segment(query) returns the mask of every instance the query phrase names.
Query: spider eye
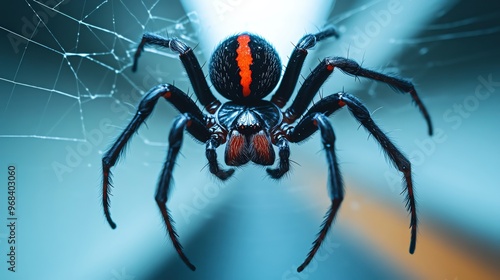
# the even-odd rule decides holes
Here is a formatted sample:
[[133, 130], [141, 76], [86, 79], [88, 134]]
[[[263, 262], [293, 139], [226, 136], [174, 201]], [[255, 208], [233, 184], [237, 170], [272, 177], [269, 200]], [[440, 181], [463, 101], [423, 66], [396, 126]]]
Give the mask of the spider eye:
[[281, 62], [274, 48], [264, 39], [256, 35], [249, 33], [242, 33], [228, 38], [217, 47], [212, 56], [209, 67], [209, 72], [210, 78], [214, 87], [220, 94], [229, 99], [235, 101], [239, 101], [256, 100], [261, 99], [270, 93], [277, 84], [281, 74]]

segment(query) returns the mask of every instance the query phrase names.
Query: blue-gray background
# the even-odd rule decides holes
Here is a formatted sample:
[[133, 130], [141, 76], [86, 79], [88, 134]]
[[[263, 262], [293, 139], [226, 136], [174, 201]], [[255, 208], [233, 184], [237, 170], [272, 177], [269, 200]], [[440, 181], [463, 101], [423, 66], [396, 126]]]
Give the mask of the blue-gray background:
[[[322, 89], [321, 94], [326, 95], [343, 89], [360, 97], [371, 111], [374, 118], [413, 162], [421, 226], [415, 255], [408, 255], [409, 220], [404, 207], [399, 176], [375, 143], [346, 111], [331, 118], [338, 138], [337, 147], [346, 186], [346, 199], [328, 239], [309, 268], [299, 275], [294, 270], [303, 260], [318, 229], [328, 204], [324, 158], [317, 135], [305, 144], [292, 146], [293, 172], [279, 183], [269, 179], [262, 167], [250, 166], [238, 169], [234, 178], [223, 184], [212, 178], [205, 166], [204, 147], [187, 137], [175, 171], [175, 186], [169, 203], [186, 253], [198, 268], [193, 274], [180, 260], [168, 240], [153, 198], [158, 174], [164, 160], [169, 126], [177, 113], [165, 102], [159, 102], [152, 117], [131, 142], [127, 153], [114, 170], [114, 185], [111, 211], [119, 228], [111, 230], [103, 217], [100, 201], [100, 160], [103, 153], [131, 116], [142, 93], [157, 83], [172, 82], [187, 92], [190, 86], [176, 55], [167, 50], [149, 51], [142, 56], [139, 73], [131, 74], [130, 65], [135, 44], [145, 30], [180, 37], [194, 47], [212, 28], [203, 18], [204, 11], [189, 8], [176, 1], [10, 1], [4, 2], [0, 18], [0, 220], [0, 279], [417, 279], [498, 279], [500, 272], [496, 266], [500, 256], [500, 186], [496, 174], [499, 165], [500, 70], [499, 65], [500, 5], [492, 1], [439, 1], [419, 4], [414, 1], [396, 1], [403, 11], [390, 14], [390, 18], [379, 16], [395, 1], [340, 1], [324, 4], [327, 17], [322, 23], [335, 23], [343, 34], [341, 40], [324, 42], [310, 53], [304, 73], [320, 59], [328, 55], [350, 56], [369, 67], [412, 78], [433, 118], [436, 135], [428, 138], [424, 121], [407, 96], [393, 93], [389, 87], [362, 79], [358, 82], [337, 72]], [[7, 168], [10, 164], [17, 168], [17, 260], [15, 273], [7, 272]], [[244, 1], [214, 1], [213, 12], [221, 18], [244, 8]], [[312, 26], [298, 30], [295, 38], [267, 38], [274, 43], [292, 46], [304, 33], [316, 31]], [[210, 46], [201, 45], [195, 50], [202, 63], [209, 59]], [[283, 28], [283, 22], [267, 17], [268, 29]], [[287, 15], [290, 21], [307, 15]], [[414, 21], [417, 13], [427, 20]], [[281, 55], [285, 64], [287, 53]]]

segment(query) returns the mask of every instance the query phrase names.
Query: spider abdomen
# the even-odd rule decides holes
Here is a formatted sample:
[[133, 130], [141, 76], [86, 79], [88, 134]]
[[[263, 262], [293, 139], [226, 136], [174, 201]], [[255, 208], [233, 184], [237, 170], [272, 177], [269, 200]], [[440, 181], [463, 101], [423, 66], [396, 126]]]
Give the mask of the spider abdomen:
[[212, 56], [209, 67], [209, 74], [213, 85], [220, 94], [229, 99], [240, 103], [255, 100], [261, 99], [267, 95], [274, 89], [278, 82], [281, 75], [281, 61], [275, 49], [264, 39], [256, 35], [249, 33], [242, 33], [228, 38], [217, 47]]

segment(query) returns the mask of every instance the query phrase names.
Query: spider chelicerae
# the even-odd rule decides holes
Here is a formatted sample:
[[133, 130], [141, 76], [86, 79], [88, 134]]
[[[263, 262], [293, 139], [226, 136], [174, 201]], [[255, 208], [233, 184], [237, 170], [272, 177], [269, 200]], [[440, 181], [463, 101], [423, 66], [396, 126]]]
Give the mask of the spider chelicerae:
[[285, 110], [281, 110], [289, 101], [296, 86], [308, 50], [324, 39], [339, 36], [335, 28], [328, 27], [317, 33], [304, 35], [295, 46], [278, 87], [269, 101], [263, 99], [273, 91], [281, 77], [282, 64], [276, 51], [266, 40], [252, 33], [241, 33], [227, 38], [216, 47], [209, 64], [209, 75], [213, 86], [228, 102], [222, 103], [213, 95], [200, 65], [191, 48], [177, 38], [164, 38], [155, 34], [144, 34], [135, 54], [132, 70], [136, 72], [138, 59], [146, 45], [168, 48], [177, 53], [186, 71], [198, 101], [203, 107], [203, 112], [191, 97], [171, 84], [161, 84], [150, 89], [141, 100], [135, 115], [102, 159], [103, 173], [103, 194], [102, 199], [105, 216], [111, 227], [116, 228], [109, 211], [109, 201], [111, 177], [110, 169], [114, 166], [131, 137], [152, 112], [158, 100], [163, 98], [172, 104], [181, 114], [174, 120], [168, 139], [168, 152], [158, 184], [155, 199], [165, 223], [168, 234], [179, 256], [192, 271], [196, 269], [184, 253], [173, 225], [173, 221], [166, 204], [176, 158], [182, 145], [184, 131], [188, 132], [198, 141], [205, 144], [209, 171], [221, 180], [227, 180], [234, 172], [233, 168], [222, 168], [217, 158], [216, 149], [225, 143], [225, 163], [229, 166], [240, 166], [250, 162], [260, 165], [269, 166], [275, 164], [276, 156], [273, 144], [278, 149], [278, 166], [265, 169], [269, 175], [277, 180], [289, 171], [290, 153], [289, 144], [302, 142], [319, 130], [328, 165], [328, 189], [331, 205], [326, 214], [319, 233], [305, 260], [297, 269], [299, 273], [310, 263], [330, 228], [344, 196], [343, 184], [335, 153], [335, 133], [327, 117], [345, 106], [379, 143], [390, 160], [403, 175], [406, 194], [406, 207], [410, 214], [411, 238], [409, 252], [414, 253], [417, 234], [417, 217], [410, 163], [373, 121], [367, 108], [354, 96], [345, 92], [339, 92], [326, 96], [310, 107], [311, 101], [325, 81], [336, 68], [351, 76], [367, 78], [385, 83], [397, 91], [409, 93], [426, 120], [429, 134], [432, 135], [432, 124], [428, 113], [411, 82], [396, 76], [365, 69], [353, 60], [341, 57], [328, 57], [319, 62], [302, 83], [293, 102]]

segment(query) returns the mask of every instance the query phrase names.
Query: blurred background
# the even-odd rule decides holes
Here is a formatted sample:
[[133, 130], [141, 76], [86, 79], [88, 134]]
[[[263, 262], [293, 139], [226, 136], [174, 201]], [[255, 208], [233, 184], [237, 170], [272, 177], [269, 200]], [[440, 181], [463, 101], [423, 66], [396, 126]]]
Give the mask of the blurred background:
[[[500, 77], [500, 3], [493, 1], [419, 1], [251, 1], [235, 0], [201, 1], [112, 1], [8, 0], [0, 13], [0, 175], [0, 279], [289, 279], [500, 279], [500, 185], [495, 175], [499, 165]], [[284, 65], [299, 38], [334, 23], [342, 37], [325, 41], [309, 52], [303, 72], [304, 77], [325, 56], [344, 56], [357, 60], [365, 67], [412, 78], [433, 119], [435, 134], [429, 138], [424, 120], [407, 95], [393, 92], [389, 86], [335, 72], [315, 99], [343, 90], [361, 98], [376, 121], [412, 161], [420, 225], [415, 255], [409, 255], [409, 217], [404, 206], [401, 178], [376, 143], [345, 109], [330, 118], [337, 136], [337, 153], [345, 183], [346, 196], [333, 227], [312, 263], [301, 274], [296, 271], [308, 252], [330, 203], [326, 191], [327, 168], [318, 133], [304, 144], [291, 146], [292, 172], [281, 181], [270, 180], [261, 166], [249, 165], [238, 169], [233, 178], [222, 184], [207, 171], [203, 145], [186, 136], [174, 173], [175, 183], [168, 202], [185, 252], [198, 269], [193, 273], [180, 260], [167, 237], [154, 197], [159, 172], [166, 157], [168, 131], [177, 113], [168, 103], [160, 100], [152, 116], [129, 143], [128, 151], [115, 168], [111, 212], [118, 227], [113, 231], [103, 217], [100, 199], [101, 157], [134, 113], [142, 94], [158, 83], [173, 83], [186, 92], [193, 92], [177, 54], [165, 49], [146, 49], [140, 60], [137, 74], [131, 72], [132, 55], [144, 31], [178, 37], [194, 48], [201, 64], [208, 62], [215, 45], [229, 35], [245, 30], [263, 35], [278, 49]], [[16, 272], [8, 272], [7, 167], [16, 166]]]

